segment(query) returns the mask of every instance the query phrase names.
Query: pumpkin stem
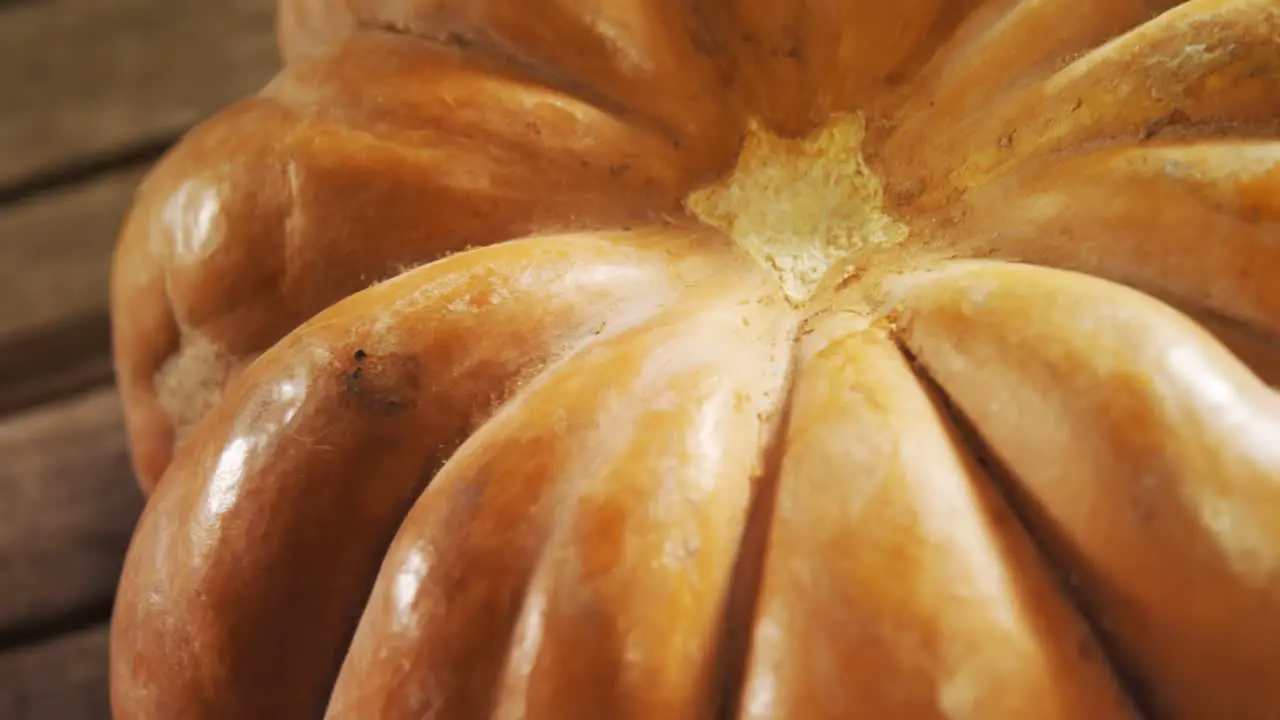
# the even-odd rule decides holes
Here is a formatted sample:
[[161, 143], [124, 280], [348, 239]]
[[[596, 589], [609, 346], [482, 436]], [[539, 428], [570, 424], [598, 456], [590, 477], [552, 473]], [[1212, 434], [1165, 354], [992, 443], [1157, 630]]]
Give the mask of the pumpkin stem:
[[895, 246], [907, 239], [908, 227], [887, 213], [882, 182], [869, 168], [862, 155], [867, 123], [861, 114], [836, 114], [804, 138], [780, 138], [756, 119], [751, 121], [734, 171], [716, 183], [693, 192], [684, 200], [685, 209], [700, 220], [725, 232], [759, 261], [776, 273], [790, 301], [798, 305], [811, 297], [833, 264], [865, 250]]

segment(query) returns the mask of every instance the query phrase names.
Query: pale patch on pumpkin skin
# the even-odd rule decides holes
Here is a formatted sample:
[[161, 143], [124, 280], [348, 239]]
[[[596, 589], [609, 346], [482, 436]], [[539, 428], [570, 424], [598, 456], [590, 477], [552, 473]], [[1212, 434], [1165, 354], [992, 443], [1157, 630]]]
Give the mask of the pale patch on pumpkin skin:
[[167, 359], [155, 376], [156, 396], [161, 406], [172, 420], [175, 428], [176, 445], [180, 445], [197, 421], [217, 404], [227, 383], [246, 365], [248, 361], [234, 359], [219, 345], [199, 335], [187, 334], [181, 339], [179, 350]]
[[866, 165], [862, 153], [866, 124], [862, 115], [838, 114], [805, 137], [797, 139], [780, 138], [755, 119], [751, 122], [734, 172], [713, 185], [694, 191], [684, 202], [686, 209], [698, 219], [725, 232], [760, 262], [774, 271], [789, 299], [798, 304], [811, 298], [833, 266], [865, 250], [898, 246], [908, 237], [908, 227], [886, 213], [882, 182]]

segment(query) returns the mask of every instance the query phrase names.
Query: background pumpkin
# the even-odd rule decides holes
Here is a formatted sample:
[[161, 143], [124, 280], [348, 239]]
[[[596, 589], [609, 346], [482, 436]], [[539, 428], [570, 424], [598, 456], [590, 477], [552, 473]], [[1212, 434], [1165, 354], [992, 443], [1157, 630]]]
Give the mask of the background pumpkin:
[[1265, 718], [1280, 708], [1280, 404], [1276, 398], [1280, 203], [1280, 5], [1272, 0], [914, 0], [910, 2], [313, 0], [281, 3], [281, 42], [290, 64], [267, 88], [194, 131], [150, 175], [122, 234], [113, 289], [118, 369], [139, 476], [152, 495], [128, 557], [113, 625], [113, 703], [119, 717], [614, 717]]

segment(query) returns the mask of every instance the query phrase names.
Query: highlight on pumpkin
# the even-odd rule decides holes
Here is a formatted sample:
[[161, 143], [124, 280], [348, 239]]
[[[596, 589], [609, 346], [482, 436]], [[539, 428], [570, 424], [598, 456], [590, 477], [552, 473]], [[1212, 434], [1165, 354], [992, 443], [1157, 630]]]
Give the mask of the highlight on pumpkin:
[[[112, 637], [113, 701], [118, 718], [898, 718], [952, 720], [1152, 718], [1266, 720], [1280, 700], [1280, 397], [1273, 386], [1280, 363], [1280, 152], [1280, 6], [1273, 0], [1007, 0], [619, 2], [432, 0], [345, 2], [281, 0], [287, 67], [262, 93], [210, 120], [161, 161], [123, 229], [112, 293], [119, 373], [139, 478], [151, 495], [121, 578]], [[179, 257], [165, 201], [194, 180], [219, 189], [207, 223], [220, 234], [204, 257]]]

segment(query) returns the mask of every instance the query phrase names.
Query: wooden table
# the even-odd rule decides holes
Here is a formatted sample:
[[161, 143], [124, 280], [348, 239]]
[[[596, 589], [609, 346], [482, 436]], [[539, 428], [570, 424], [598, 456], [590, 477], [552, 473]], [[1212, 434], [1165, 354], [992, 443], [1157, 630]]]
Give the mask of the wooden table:
[[106, 676], [107, 626], [121, 561], [142, 502], [130, 470], [112, 378], [106, 297], [110, 256], [118, 228], [138, 180], [154, 160], [192, 125], [234, 99], [258, 88], [277, 68], [273, 0], [176, 1], [172, 0], [0, 0], [0, 718], [7, 720], [72, 720], [109, 717]]

